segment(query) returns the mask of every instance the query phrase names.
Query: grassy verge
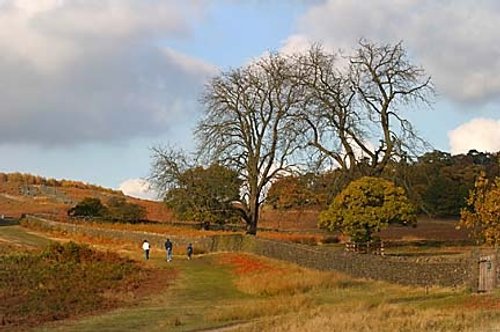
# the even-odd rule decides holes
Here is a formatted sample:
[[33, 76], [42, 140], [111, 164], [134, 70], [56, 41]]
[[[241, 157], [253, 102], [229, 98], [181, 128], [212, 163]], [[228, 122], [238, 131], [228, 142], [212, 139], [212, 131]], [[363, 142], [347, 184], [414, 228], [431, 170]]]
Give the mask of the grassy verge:
[[496, 331], [500, 326], [500, 291], [486, 295], [471, 294], [464, 290], [455, 290], [443, 288], [435, 288], [429, 289], [401, 286], [380, 282], [357, 280], [335, 273], [314, 271], [246, 255], [245, 259], [237, 258], [229, 260], [237, 276], [236, 285], [244, 292], [258, 297], [253, 300], [243, 303], [237, 308], [219, 310], [214, 314], [217, 319], [230, 321], [234, 319], [246, 320], [251, 323], [239, 327], [236, 331], [258, 331], [262, 330], [283, 331], [465, 331]]
[[500, 293], [485, 295], [475, 295], [462, 290], [439, 288], [428, 289], [404, 287], [387, 283], [353, 279], [337, 273], [315, 271], [269, 259], [243, 254], [218, 254], [197, 257], [190, 261], [177, 257], [172, 264], [167, 264], [159, 258], [148, 263], [160, 269], [171, 269], [179, 271], [179, 276], [172, 287], [144, 301], [137, 307], [119, 309], [112, 312], [44, 330], [76, 331], [125, 331], [129, 330], [148, 331], [181, 331], [214, 330], [222, 327], [231, 331], [437, 331], [494, 331], [500, 324]]
[[46, 238], [42, 237], [29, 233], [24, 229], [20, 226], [1, 226], [0, 231], [0, 243], [2, 244], [0, 247], [4, 247], [8, 246], [21, 248], [22, 247], [35, 248], [39, 248], [47, 245], [51, 242]]

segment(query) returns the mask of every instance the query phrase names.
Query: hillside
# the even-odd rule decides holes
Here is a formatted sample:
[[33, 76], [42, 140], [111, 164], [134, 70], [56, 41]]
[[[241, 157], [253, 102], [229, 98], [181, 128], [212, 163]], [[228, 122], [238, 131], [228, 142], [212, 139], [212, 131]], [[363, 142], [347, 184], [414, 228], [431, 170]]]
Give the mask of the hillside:
[[[68, 209], [86, 197], [96, 197], [105, 203], [112, 197], [125, 197], [127, 202], [137, 204], [146, 209], [146, 218], [151, 221], [170, 222], [174, 220], [172, 213], [165, 205], [160, 202], [144, 200], [126, 196], [122, 192], [76, 181], [47, 179], [27, 174], [13, 173], [8, 174], [0, 173], [0, 216], [19, 217], [23, 214], [47, 214], [60, 217], [66, 217]], [[412, 228], [397, 226], [391, 226], [380, 234], [383, 239], [392, 240], [398, 239], [413, 240], [425, 239], [436, 240], [464, 240], [468, 238], [465, 230], [457, 230], [455, 226], [459, 220], [434, 219], [420, 218], [418, 228]], [[266, 206], [262, 211], [259, 227], [263, 228], [303, 234], [325, 234], [317, 228], [318, 210], [276, 210]]]
[[77, 181], [48, 179], [38, 176], [28, 174], [14, 173], [0, 173], [0, 215], [12, 217], [19, 217], [23, 214], [48, 214], [60, 216], [66, 216], [66, 211], [84, 198], [87, 197], [95, 197], [101, 199], [104, 203], [112, 197], [125, 197], [127, 201], [144, 207], [147, 212], [147, 219], [157, 221], [166, 221], [171, 220], [171, 213], [161, 202], [149, 201], [126, 196], [122, 192], [106, 188]]

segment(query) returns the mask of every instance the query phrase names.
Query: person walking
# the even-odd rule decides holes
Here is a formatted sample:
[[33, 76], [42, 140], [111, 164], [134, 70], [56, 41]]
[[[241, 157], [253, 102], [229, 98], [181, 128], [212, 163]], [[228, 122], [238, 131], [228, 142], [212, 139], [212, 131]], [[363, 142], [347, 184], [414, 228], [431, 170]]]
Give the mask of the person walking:
[[166, 257], [167, 262], [168, 262], [172, 261], [173, 255], [173, 245], [171, 241], [167, 237], [166, 243], [165, 241]]
[[142, 248], [144, 252], [145, 260], [149, 260], [150, 250], [150, 245], [149, 243], [146, 239], [143, 241]]
[[191, 260], [191, 257], [193, 253], [193, 247], [191, 243], [189, 243], [187, 247], [187, 254], [188, 260]]

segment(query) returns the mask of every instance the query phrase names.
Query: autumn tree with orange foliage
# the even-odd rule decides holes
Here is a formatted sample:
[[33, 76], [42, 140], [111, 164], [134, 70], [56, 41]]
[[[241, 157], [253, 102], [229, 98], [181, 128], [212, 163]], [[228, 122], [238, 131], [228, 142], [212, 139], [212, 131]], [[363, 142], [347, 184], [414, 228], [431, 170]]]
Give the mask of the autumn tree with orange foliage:
[[462, 209], [461, 214], [461, 219], [459, 224], [459, 228], [463, 227], [470, 231], [470, 236], [475, 240], [477, 244], [484, 244], [498, 246], [500, 243], [500, 177], [496, 177], [494, 181], [488, 180], [485, 173], [482, 171], [475, 183], [474, 189], [470, 191], [469, 197], [467, 201], [467, 207]]

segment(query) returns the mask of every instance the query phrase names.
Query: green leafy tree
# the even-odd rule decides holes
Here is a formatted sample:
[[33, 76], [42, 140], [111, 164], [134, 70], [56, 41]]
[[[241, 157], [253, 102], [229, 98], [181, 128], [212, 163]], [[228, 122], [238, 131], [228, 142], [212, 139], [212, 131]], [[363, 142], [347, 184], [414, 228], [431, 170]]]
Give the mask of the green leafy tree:
[[179, 178], [180, 186], [168, 191], [165, 198], [166, 203], [180, 219], [222, 224], [230, 222], [236, 222], [240, 220], [239, 214], [232, 203], [239, 200], [239, 194], [241, 183], [237, 173], [226, 167], [215, 164], [207, 168], [199, 167], [191, 168], [182, 173]]
[[90, 217], [95, 218], [102, 217], [106, 216], [107, 212], [107, 208], [104, 206], [99, 198], [87, 197], [68, 210], [68, 215], [76, 217]]
[[320, 214], [319, 222], [319, 226], [330, 231], [339, 231], [344, 234], [350, 236], [352, 241], [357, 242], [363, 242], [372, 240], [373, 235], [391, 224], [416, 225], [416, 219], [415, 210], [407, 198], [403, 189], [399, 187], [395, 186], [393, 182], [384, 179], [373, 177], [363, 177], [352, 182], [338, 195], [334, 199], [329, 208]]
[[[412, 164], [407, 167], [405, 176], [398, 176], [397, 182], [405, 177], [405, 183], [399, 183], [406, 188], [410, 197], [420, 211], [432, 216], [441, 217], [458, 217], [462, 208], [466, 207], [469, 191], [474, 188], [474, 181], [483, 170], [487, 178], [492, 179], [498, 174], [498, 164], [494, 155], [489, 153], [482, 153], [472, 150], [465, 154], [452, 155], [448, 153], [435, 150], [422, 155]], [[403, 170], [399, 168], [396, 172]]]
[[134, 223], [143, 220], [146, 216], [146, 212], [145, 208], [137, 204], [127, 202], [125, 197], [112, 196], [107, 202], [107, 209], [106, 218], [117, 221], [122, 221]]
[[467, 207], [462, 209], [461, 214], [461, 219], [459, 224], [459, 228], [465, 228], [469, 230], [471, 237], [475, 239], [477, 244], [485, 243], [489, 245], [494, 245], [496, 246], [500, 244], [500, 177], [497, 177], [494, 182], [487, 179], [483, 171], [476, 181], [474, 189], [470, 191], [469, 197], [467, 201]]
[[165, 202], [173, 211], [176, 217], [182, 220], [216, 223], [236, 222], [242, 219], [234, 203], [240, 201], [240, 191], [242, 182], [237, 173], [229, 168], [218, 164], [214, 164], [208, 167], [192, 166], [193, 162], [183, 153], [167, 147], [153, 147], [154, 161], [150, 180], [158, 191], [163, 193]]

